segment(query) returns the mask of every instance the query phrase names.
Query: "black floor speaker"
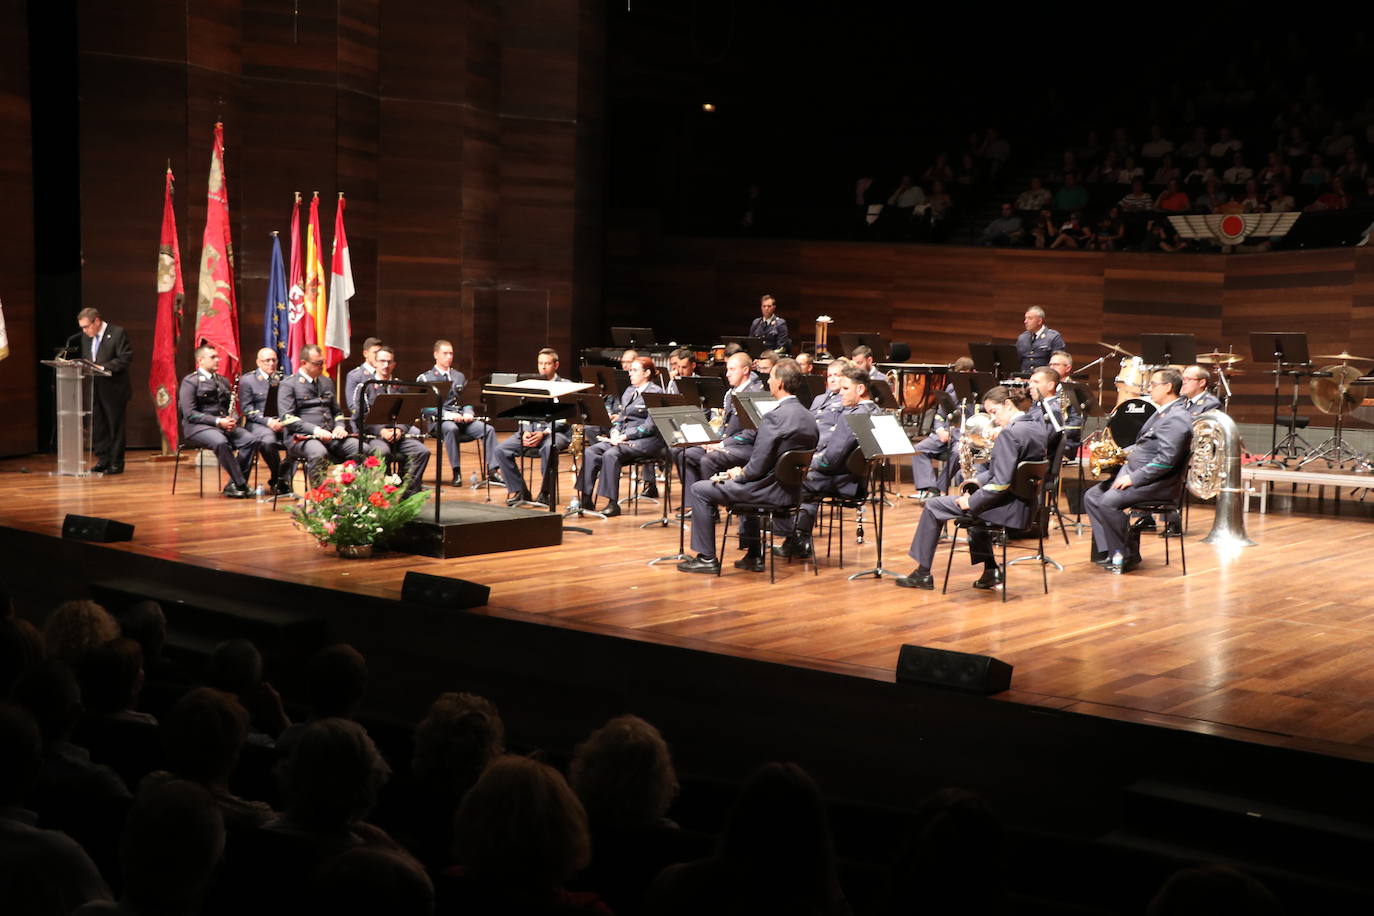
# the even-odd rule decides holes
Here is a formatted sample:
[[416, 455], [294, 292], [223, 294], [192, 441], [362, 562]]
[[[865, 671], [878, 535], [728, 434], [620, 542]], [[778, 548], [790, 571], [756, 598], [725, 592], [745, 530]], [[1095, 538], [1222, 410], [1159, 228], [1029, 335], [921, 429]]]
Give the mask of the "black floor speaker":
[[63, 538], [106, 543], [132, 540], [134, 526], [109, 519], [68, 514], [63, 522]]
[[904, 644], [900, 650], [896, 673], [897, 681], [905, 683], [913, 683], [984, 695], [1000, 692], [1009, 689], [1012, 666], [992, 657]]
[[462, 579], [437, 576], [408, 571], [403, 580], [402, 599], [408, 602], [453, 609], [463, 609], [483, 606], [489, 602], [490, 587]]

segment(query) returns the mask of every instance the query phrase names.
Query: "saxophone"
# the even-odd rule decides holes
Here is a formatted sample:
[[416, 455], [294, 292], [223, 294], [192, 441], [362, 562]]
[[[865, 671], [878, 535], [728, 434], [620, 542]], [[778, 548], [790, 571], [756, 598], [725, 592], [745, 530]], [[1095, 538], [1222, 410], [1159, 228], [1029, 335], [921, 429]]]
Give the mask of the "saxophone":
[[998, 432], [994, 419], [990, 414], [980, 411], [967, 418], [963, 425], [963, 430], [959, 443], [959, 467], [965, 481], [971, 481], [976, 474], [975, 466], [989, 459], [993, 443]]

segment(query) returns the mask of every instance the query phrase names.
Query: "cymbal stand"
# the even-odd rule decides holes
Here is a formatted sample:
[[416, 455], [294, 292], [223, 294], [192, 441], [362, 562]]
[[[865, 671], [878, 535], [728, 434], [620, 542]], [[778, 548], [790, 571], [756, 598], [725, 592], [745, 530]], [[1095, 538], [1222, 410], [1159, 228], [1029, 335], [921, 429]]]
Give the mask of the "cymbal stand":
[[1341, 468], [1346, 461], [1351, 461], [1357, 469], [1361, 461], [1367, 459], [1366, 455], [1355, 450], [1344, 442], [1342, 419], [1345, 411], [1338, 409], [1335, 416], [1333, 434], [1323, 441], [1309, 455], [1299, 462], [1296, 468], [1300, 469], [1318, 459], [1325, 459], [1331, 467]]
[[[1303, 367], [1285, 369], [1283, 363], [1276, 361], [1276, 367], [1273, 371], [1275, 378], [1274, 409], [1273, 416], [1273, 435], [1271, 439], [1271, 450], [1263, 464], [1278, 467], [1286, 467], [1289, 460], [1296, 460], [1305, 452], [1310, 452], [1312, 447], [1297, 431], [1297, 417], [1300, 400], [1300, 378], [1306, 374], [1311, 374]], [[1293, 387], [1287, 433], [1281, 440], [1277, 439], [1277, 431], [1279, 427], [1279, 412], [1281, 376], [1287, 374], [1293, 377]]]

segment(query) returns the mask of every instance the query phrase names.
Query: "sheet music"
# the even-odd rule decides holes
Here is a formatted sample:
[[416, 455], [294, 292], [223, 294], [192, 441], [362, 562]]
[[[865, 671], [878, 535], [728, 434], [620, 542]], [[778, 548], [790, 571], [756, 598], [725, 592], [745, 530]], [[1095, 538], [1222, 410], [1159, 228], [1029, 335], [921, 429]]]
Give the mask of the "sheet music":
[[680, 431], [684, 437], [684, 441], [694, 443], [712, 441], [714, 438], [706, 427], [700, 424], [694, 424], [690, 423], [681, 425]]
[[755, 408], [760, 417], [766, 416], [770, 412], [777, 407], [780, 402], [776, 400], [769, 400], [759, 399], [754, 402]]
[[506, 384], [487, 386], [491, 389], [522, 389], [534, 394], [541, 394], [555, 398], [559, 398], [594, 387], [590, 383], [563, 381], [552, 381], [541, 379], [527, 379]]
[[875, 439], [879, 445], [883, 455], [913, 454], [915, 450], [913, 444], [903, 430], [897, 417], [889, 414], [872, 414], [872, 426]]

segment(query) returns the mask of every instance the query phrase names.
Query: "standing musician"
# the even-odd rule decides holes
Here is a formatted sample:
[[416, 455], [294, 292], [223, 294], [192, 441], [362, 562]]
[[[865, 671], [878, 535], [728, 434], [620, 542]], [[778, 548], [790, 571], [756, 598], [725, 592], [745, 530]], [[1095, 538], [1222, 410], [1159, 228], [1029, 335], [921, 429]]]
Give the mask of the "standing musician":
[[[931, 499], [946, 492], [958, 469], [956, 454], [961, 433], [961, 417], [965, 419], [977, 410], [973, 403], [960, 407], [955, 387], [951, 381], [945, 388], [944, 395], [936, 405], [932, 432], [916, 444], [912, 459], [913, 482], [919, 499]], [[959, 357], [950, 367], [951, 373], [971, 373], [975, 367], [970, 357]], [[935, 458], [943, 461], [938, 480], [931, 464]]]
[[1066, 350], [1066, 343], [1059, 332], [1045, 326], [1045, 311], [1037, 306], [1031, 306], [1024, 314], [1024, 332], [1018, 336], [1016, 346], [1021, 362], [1020, 370], [1025, 372], [1040, 366], [1048, 365], [1055, 350]]
[[211, 449], [230, 480], [222, 492], [228, 498], [248, 498], [252, 495], [247, 486], [247, 475], [259, 446], [258, 438], [238, 425], [238, 418], [229, 412], [233, 395], [229, 381], [217, 373], [220, 356], [212, 346], [203, 345], [195, 350], [197, 369], [183, 378], [178, 390], [178, 405], [185, 444], [193, 447]]
[[784, 352], [790, 349], [791, 341], [786, 320], [776, 315], [776, 302], [772, 294], [764, 294], [760, 301], [760, 317], [753, 320], [749, 328], [748, 336], [760, 339], [765, 348]]
[[349, 435], [344, 423], [346, 417], [338, 402], [332, 380], [322, 375], [324, 363], [323, 352], [319, 345], [302, 346], [299, 356], [297, 373], [281, 382], [278, 389], [278, 409], [288, 434], [287, 456], [304, 461], [311, 487], [318, 486], [324, 476], [324, 466], [329, 460], [342, 461], [359, 455], [359, 441]]
[[[556, 420], [551, 429], [549, 424], [535, 421], [520, 421], [520, 429], [501, 443], [496, 452], [496, 459], [508, 491], [507, 504], [512, 505], [529, 498], [529, 492], [516, 460], [519, 455], [538, 455], [541, 460], [541, 489], [538, 502], [547, 502], [549, 498], [547, 491], [548, 469], [553, 451], [565, 449], [570, 441], [570, 432], [567, 420]], [[560, 365], [559, 355], [554, 349], [546, 347], [540, 350], [537, 356], [537, 371], [540, 378], [546, 381], [563, 381], [557, 371]]]
[[885, 375], [877, 368], [872, 349], [868, 346], [860, 344], [851, 351], [851, 359], [855, 365], [865, 372], [871, 379], [880, 380], [885, 379]]
[[[977, 488], [958, 496], [939, 496], [926, 502], [908, 554], [919, 564], [910, 575], [895, 580], [899, 587], [933, 590], [934, 584], [930, 569], [945, 521], [969, 515], [1012, 528], [1024, 528], [1035, 518], [1036, 507], [1015, 495], [1011, 488], [1019, 462], [1045, 459], [1048, 431], [1046, 424], [1024, 415], [1008, 387], [996, 386], [984, 395], [983, 406], [1000, 429], [987, 464], [979, 471], [974, 482], [966, 481], [964, 486]], [[984, 572], [972, 587], [991, 590], [1003, 582], [1004, 576], [993, 555], [991, 537], [988, 531], [974, 527], [969, 529], [968, 545], [972, 563], [983, 562]]]
[[[726, 392], [722, 408], [721, 441], [679, 450], [678, 467], [684, 495], [689, 493], [693, 484], [733, 467], [742, 466], [750, 460], [757, 430], [744, 428], [731, 394], [764, 390], [764, 385], [751, 371], [751, 362], [747, 352], [739, 351], [727, 358], [726, 379], [730, 387]], [[685, 505], [680, 512], [688, 512]]]
[[450, 341], [438, 338], [433, 344], [434, 367], [418, 376], [417, 382], [450, 381], [451, 385], [448, 395], [443, 404], [442, 417], [432, 418], [433, 408], [426, 413], [430, 418], [426, 432], [436, 437], [442, 436], [445, 451], [449, 458], [453, 486], [462, 486], [459, 447], [461, 443], [480, 440], [487, 465], [487, 477], [494, 483], [503, 483], [495, 463], [497, 444], [495, 431], [484, 421], [476, 419], [474, 406], [461, 404], [462, 392], [466, 385], [465, 374], [453, 368], [454, 348]]
[[[812, 416], [796, 397], [806, 390], [803, 376], [793, 359], [783, 359], [772, 369], [768, 388], [779, 404], [762, 418], [752, 455], [746, 465], [729, 469], [727, 481], [701, 480], [693, 485], [687, 497], [693, 516], [691, 544], [697, 555], [678, 564], [679, 571], [716, 574], [721, 566], [715, 551], [715, 507], [743, 502], [785, 505], [793, 498], [777, 480], [775, 474], [779, 459], [786, 451], [814, 449], [818, 436], [818, 430]], [[748, 553], [734, 565], [738, 568], [761, 572], [764, 568], [757, 517], [748, 517], [741, 524], [741, 540]]]
[[774, 546], [775, 555], [806, 559], [812, 556], [811, 533], [821, 498], [828, 495], [855, 496], [862, 481], [848, 472], [848, 460], [851, 453], [858, 445], [856, 436], [845, 417], [858, 414], [873, 414], [881, 410], [871, 398], [870, 379], [860, 370], [852, 365], [843, 369], [839, 383], [843, 409], [835, 427], [827, 437], [824, 429], [820, 430], [824, 443], [818, 441], [808, 474], [802, 485], [802, 500], [795, 532], [790, 518], [779, 517], [774, 523], [774, 532], [784, 536], [783, 544]]
[[357, 401], [360, 385], [366, 380], [376, 378], [377, 368], [375, 357], [378, 349], [383, 343], [378, 337], [368, 337], [364, 342], [362, 350], [363, 362], [347, 373], [342, 389], [347, 407], [350, 414], [357, 414]]
[[1150, 397], [1159, 409], [1144, 424], [1134, 445], [1130, 447], [1126, 462], [1113, 477], [1089, 489], [1084, 497], [1084, 508], [1091, 521], [1093, 537], [1092, 561], [1117, 573], [1128, 572], [1140, 564], [1138, 530], [1130, 530], [1123, 510], [1140, 503], [1169, 498], [1177, 492], [1179, 477], [1186, 469], [1193, 419], [1187, 408], [1188, 402], [1181, 398], [1182, 377], [1178, 370], [1168, 368], [1154, 371], [1148, 386]]
[[593, 504], [593, 488], [609, 501], [602, 513], [609, 518], [622, 514], [618, 502], [621, 466], [628, 459], [649, 457], [661, 454], [665, 446], [650, 417], [642, 394], [663, 392], [661, 388], [651, 381], [654, 371], [652, 358], [639, 356], [629, 367], [630, 386], [622, 396], [608, 436], [599, 437], [599, 441], [588, 446], [585, 450], [577, 484], [579, 496], [577, 507]]
[[277, 352], [271, 348], [261, 348], [256, 355], [257, 369], [242, 376], [239, 381], [240, 410], [243, 418], [244, 428], [258, 439], [260, 451], [271, 473], [270, 487], [280, 496], [292, 496], [291, 483], [294, 471], [294, 460], [289, 457], [283, 465], [278, 450], [282, 448], [281, 435], [286, 426], [277, 417], [265, 415], [270, 389], [280, 383]]
[[[374, 454], [384, 459], [395, 455], [402, 460], [408, 483], [403, 499], [417, 492], [422, 488], [424, 472], [430, 458], [429, 450], [423, 441], [419, 430], [412, 426], [400, 426], [365, 424], [368, 411], [380, 394], [395, 393], [388, 385], [361, 385], [353, 418], [353, 425], [361, 440], [360, 451]], [[384, 382], [393, 379], [396, 362], [395, 353], [389, 345], [380, 344], [374, 354], [375, 380]]]

